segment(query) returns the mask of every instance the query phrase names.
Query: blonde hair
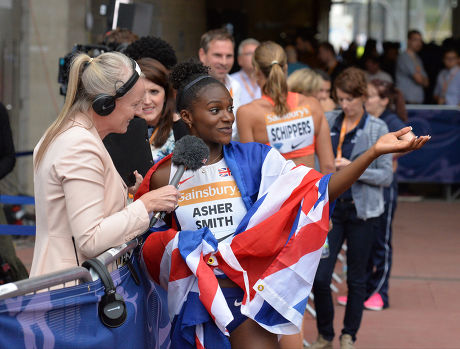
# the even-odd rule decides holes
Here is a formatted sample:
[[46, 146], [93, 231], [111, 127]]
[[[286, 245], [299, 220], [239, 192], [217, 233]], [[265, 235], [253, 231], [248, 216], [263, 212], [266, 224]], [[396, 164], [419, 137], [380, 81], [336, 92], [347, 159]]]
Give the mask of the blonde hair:
[[307, 68], [303, 68], [293, 72], [288, 78], [287, 81], [289, 91], [300, 93], [307, 96], [312, 96], [319, 92], [323, 81], [322, 77], [311, 69]]
[[266, 80], [261, 92], [273, 99], [275, 106], [275, 113], [278, 115], [285, 115], [289, 110], [287, 103], [287, 98], [288, 86], [287, 86], [285, 70], [287, 67], [287, 59], [284, 49], [279, 45], [271, 41], [261, 43], [255, 51], [253, 58], [253, 63], [256, 70], [261, 72], [265, 76]]
[[102, 93], [111, 95], [115, 95], [116, 90], [133, 74], [131, 59], [121, 53], [115, 52], [108, 52], [91, 59], [87, 54], [78, 54], [73, 60], [70, 69], [68, 87], [64, 105], [56, 120], [49, 126], [44, 135], [43, 140], [38, 149], [34, 161], [34, 167], [37, 168], [47, 149], [50, 144], [64, 129], [65, 123], [78, 113], [82, 113], [87, 115], [92, 106], [92, 102], [97, 95]]

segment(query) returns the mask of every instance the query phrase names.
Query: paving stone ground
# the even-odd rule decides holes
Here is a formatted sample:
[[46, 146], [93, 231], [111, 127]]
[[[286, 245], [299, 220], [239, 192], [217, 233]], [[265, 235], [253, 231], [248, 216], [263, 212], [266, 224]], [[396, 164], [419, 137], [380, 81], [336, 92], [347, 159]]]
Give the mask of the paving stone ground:
[[[460, 202], [432, 201], [422, 201], [420, 202], [399, 202], [395, 217], [393, 242], [394, 254], [394, 262], [390, 282], [390, 308], [378, 312], [365, 310], [362, 324], [357, 336], [356, 349], [460, 349]], [[317, 336], [315, 321], [310, 316], [305, 323], [305, 337], [311, 344]], [[345, 308], [337, 304], [334, 325], [336, 334], [340, 334]], [[346, 295], [346, 285], [339, 285], [339, 295]], [[339, 347], [339, 339], [335, 338], [334, 349]]]

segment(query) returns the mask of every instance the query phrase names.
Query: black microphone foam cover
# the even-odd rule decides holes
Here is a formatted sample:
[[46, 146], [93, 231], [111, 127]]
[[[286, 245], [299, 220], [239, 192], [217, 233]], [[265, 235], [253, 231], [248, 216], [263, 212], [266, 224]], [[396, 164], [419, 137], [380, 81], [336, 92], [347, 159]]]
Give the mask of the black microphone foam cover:
[[195, 136], [187, 135], [176, 141], [172, 157], [172, 162], [175, 166], [184, 165], [188, 169], [194, 171], [198, 170], [200, 168], [205, 164], [209, 157], [209, 149], [203, 141], [199, 138]]

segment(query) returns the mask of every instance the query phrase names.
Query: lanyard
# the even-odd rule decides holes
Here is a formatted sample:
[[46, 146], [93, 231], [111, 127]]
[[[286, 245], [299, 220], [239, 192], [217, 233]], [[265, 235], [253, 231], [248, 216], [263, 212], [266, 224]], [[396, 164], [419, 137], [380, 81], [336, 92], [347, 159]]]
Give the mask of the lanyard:
[[342, 157], [342, 147], [346, 133], [349, 131], [350, 131], [355, 128], [358, 124], [360, 122], [361, 118], [355, 121], [351, 128], [348, 130], [347, 131], [346, 122], [346, 116], [345, 116], [342, 123], [339, 139], [339, 142], [337, 148], [337, 154], [336, 158], [339, 159]]
[[153, 144], [154, 138], [156, 134], [158, 131], [158, 127], [156, 127], [152, 133], [151, 138], [150, 136], [149, 143], [152, 144]]
[[232, 84], [231, 80], [229, 80], [228, 74], [225, 79], [225, 83], [224, 84], [227, 89], [229, 92], [231, 97], [233, 98], [233, 91]]
[[[254, 99], [254, 88], [253, 88], [251, 83], [249, 78], [244, 71], [243, 73], [242, 71], [241, 75], [242, 81], [246, 90], [252, 99]], [[250, 81], [248, 82], [250, 83], [247, 82], [246, 80]], [[252, 86], [248, 85], [250, 84]]]

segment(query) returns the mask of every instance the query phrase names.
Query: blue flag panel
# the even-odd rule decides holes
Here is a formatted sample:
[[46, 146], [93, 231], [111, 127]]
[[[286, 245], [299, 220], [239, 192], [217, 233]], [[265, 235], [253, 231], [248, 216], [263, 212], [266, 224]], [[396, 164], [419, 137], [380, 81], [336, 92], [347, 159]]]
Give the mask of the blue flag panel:
[[460, 110], [444, 110], [440, 109], [412, 110], [408, 109], [409, 119], [408, 124], [412, 126], [413, 130], [416, 135], [432, 135], [431, 140], [421, 149], [403, 156], [399, 160], [397, 176], [399, 182], [413, 182], [442, 183], [447, 184], [456, 183], [460, 183]]

